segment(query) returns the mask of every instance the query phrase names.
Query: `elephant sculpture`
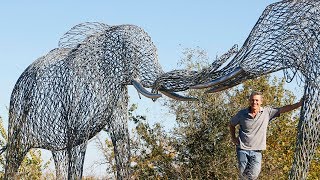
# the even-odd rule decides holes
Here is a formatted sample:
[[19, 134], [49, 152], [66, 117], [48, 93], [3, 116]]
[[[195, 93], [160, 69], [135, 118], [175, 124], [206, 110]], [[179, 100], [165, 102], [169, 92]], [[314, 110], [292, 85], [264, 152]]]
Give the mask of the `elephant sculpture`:
[[[270, 5], [265, 9], [242, 46], [239, 51], [234, 47], [225, 55], [207, 68], [200, 71], [193, 71], [177, 70], [163, 74], [157, 79], [152, 92], [156, 93], [158, 90], [167, 91], [180, 91], [188, 89], [197, 89], [210, 88], [205, 92], [210, 93], [217, 92], [237, 85], [247, 80], [278, 71], [283, 70], [286, 80], [289, 82], [297, 75], [304, 84], [304, 101], [301, 108], [294, 160], [288, 179], [295, 179], [299, 180], [307, 178], [310, 163], [319, 144], [320, 128], [320, 78], [320, 1], [316, 0], [284, 0]], [[232, 59], [224, 67], [222, 64], [232, 57]]]
[[[117, 174], [117, 179], [129, 179], [130, 148], [127, 123], [128, 113], [127, 109], [128, 101], [127, 85], [133, 85], [139, 92], [147, 97], [154, 99], [160, 98], [162, 94], [154, 94], [147, 91], [144, 87], [152, 87], [157, 77], [164, 73], [158, 63], [157, 50], [147, 33], [139, 27], [132, 25], [109, 26], [104, 23], [81, 23], [68, 31], [60, 40], [58, 48], [54, 49], [44, 56], [39, 58], [28, 67], [19, 78], [14, 88], [11, 96], [9, 114], [8, 141], [6, 148], [6, 156], [5, 179], [16, 179], [16, 173], [26, 153], [32, 148], [43, 148], [51, 151], [55, 163], [57, 179], [81, 179], [84, 159], [87, 142], [105, 127], [107, 127], [114, 146]], [[195, 100], [192, 98], [184, 97], [172, 92], [163, 92], [169, 96], [181, 100]]]

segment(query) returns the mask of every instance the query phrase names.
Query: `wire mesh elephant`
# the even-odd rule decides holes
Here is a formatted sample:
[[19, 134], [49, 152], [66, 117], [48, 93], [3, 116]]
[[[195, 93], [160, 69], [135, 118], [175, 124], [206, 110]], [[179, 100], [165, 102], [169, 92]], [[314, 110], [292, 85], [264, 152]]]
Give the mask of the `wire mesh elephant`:
[[[157, 79], [153, 89], [153, 93], [159, 90], [174, 91], [180, 91], [188, 89], [199, 89], [208, 88], [207, 93], [217, 92], [237, 85], [249, 79], [255, 78], [266, 74], [282, 70], [289, 83], [297, 74], [301, 81], [305, 83], [304, 90], [304, 101], [301, 109], [294, 160], [290, 173], [289, 179], [306, 179], [310, 163], [319, 144], [320, 126], [320, 78], [320, 1], [316, 0], [284, 0], [268, 6], [260, 17], [240, 50], [235, 46], [227, 53], [217, 60], [209, 67], [199, 72], [195, 71], [176, 70], [163, 74]], [[226, 66], [222, 66], [230, 57], [233, 57]]]
[[[114, 146], [117, 174], [117, 179], [129, 179], [130, 149], [127, 122], [127, 110], [128, 100], [127, 85], [134, 85], [139, 92], [147, 97], [154, 99], [160, 98], [162, 94], [152, 94], [143, 87], [152, 87], [155, 79], [163, 73], [157, 59], [157, 50], [147, 33], [142, 29], [133, 25], [108, 26], [102, 23], [83, 23], [74, 27], [60, 39], [59, 48], [54, 49], [34, 62], [22, 73], [13, 90], [10, 102], [8, 138], [5, 173], [5, 179], [15, 179], [17, 171], [24, 157], [30, 148], [42, 148], [52, 151], [56, 170], [57, 179], [81, 179], [83, 165], [87, 142], [105, 127], [107, 127]], [[192, 98], [182, 97], [177, 94], [168, 92], [167, 95], [180, 100], [193, 100]]]

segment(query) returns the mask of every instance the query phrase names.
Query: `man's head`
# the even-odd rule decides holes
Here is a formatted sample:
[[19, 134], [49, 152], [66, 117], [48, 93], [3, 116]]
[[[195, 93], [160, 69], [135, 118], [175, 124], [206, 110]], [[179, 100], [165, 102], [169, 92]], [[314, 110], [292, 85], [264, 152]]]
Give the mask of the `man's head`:
[[252, 92], [249, 98], [249, 102], [250, 104], [251, 110], [259, 110], [262, 104], [263, 100], [263, 96], [261, 92], [257, 92], [256, 91]]

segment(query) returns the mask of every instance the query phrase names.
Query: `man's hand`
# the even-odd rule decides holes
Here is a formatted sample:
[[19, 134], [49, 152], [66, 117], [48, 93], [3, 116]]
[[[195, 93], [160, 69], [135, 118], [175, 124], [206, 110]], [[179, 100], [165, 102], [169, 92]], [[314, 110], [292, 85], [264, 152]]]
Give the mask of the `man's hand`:
[[232, 140], [233, 144], [238, 145], [240, 144], [239, 140], [235, 135], [235, 126], [231, 124], [229, 124], [230, 131], [231, 137], [231, 142]]

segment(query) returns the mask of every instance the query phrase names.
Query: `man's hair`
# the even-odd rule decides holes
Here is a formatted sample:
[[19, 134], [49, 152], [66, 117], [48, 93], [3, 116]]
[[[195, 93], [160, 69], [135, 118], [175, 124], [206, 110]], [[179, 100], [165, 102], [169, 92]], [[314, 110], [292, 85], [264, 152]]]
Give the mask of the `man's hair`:
[[249, 97], [250, 100], [253, 96], [258, 95], [260, 95], [263, 99], [263, 95], [262, 92], [257, 91], [253, 91]]

